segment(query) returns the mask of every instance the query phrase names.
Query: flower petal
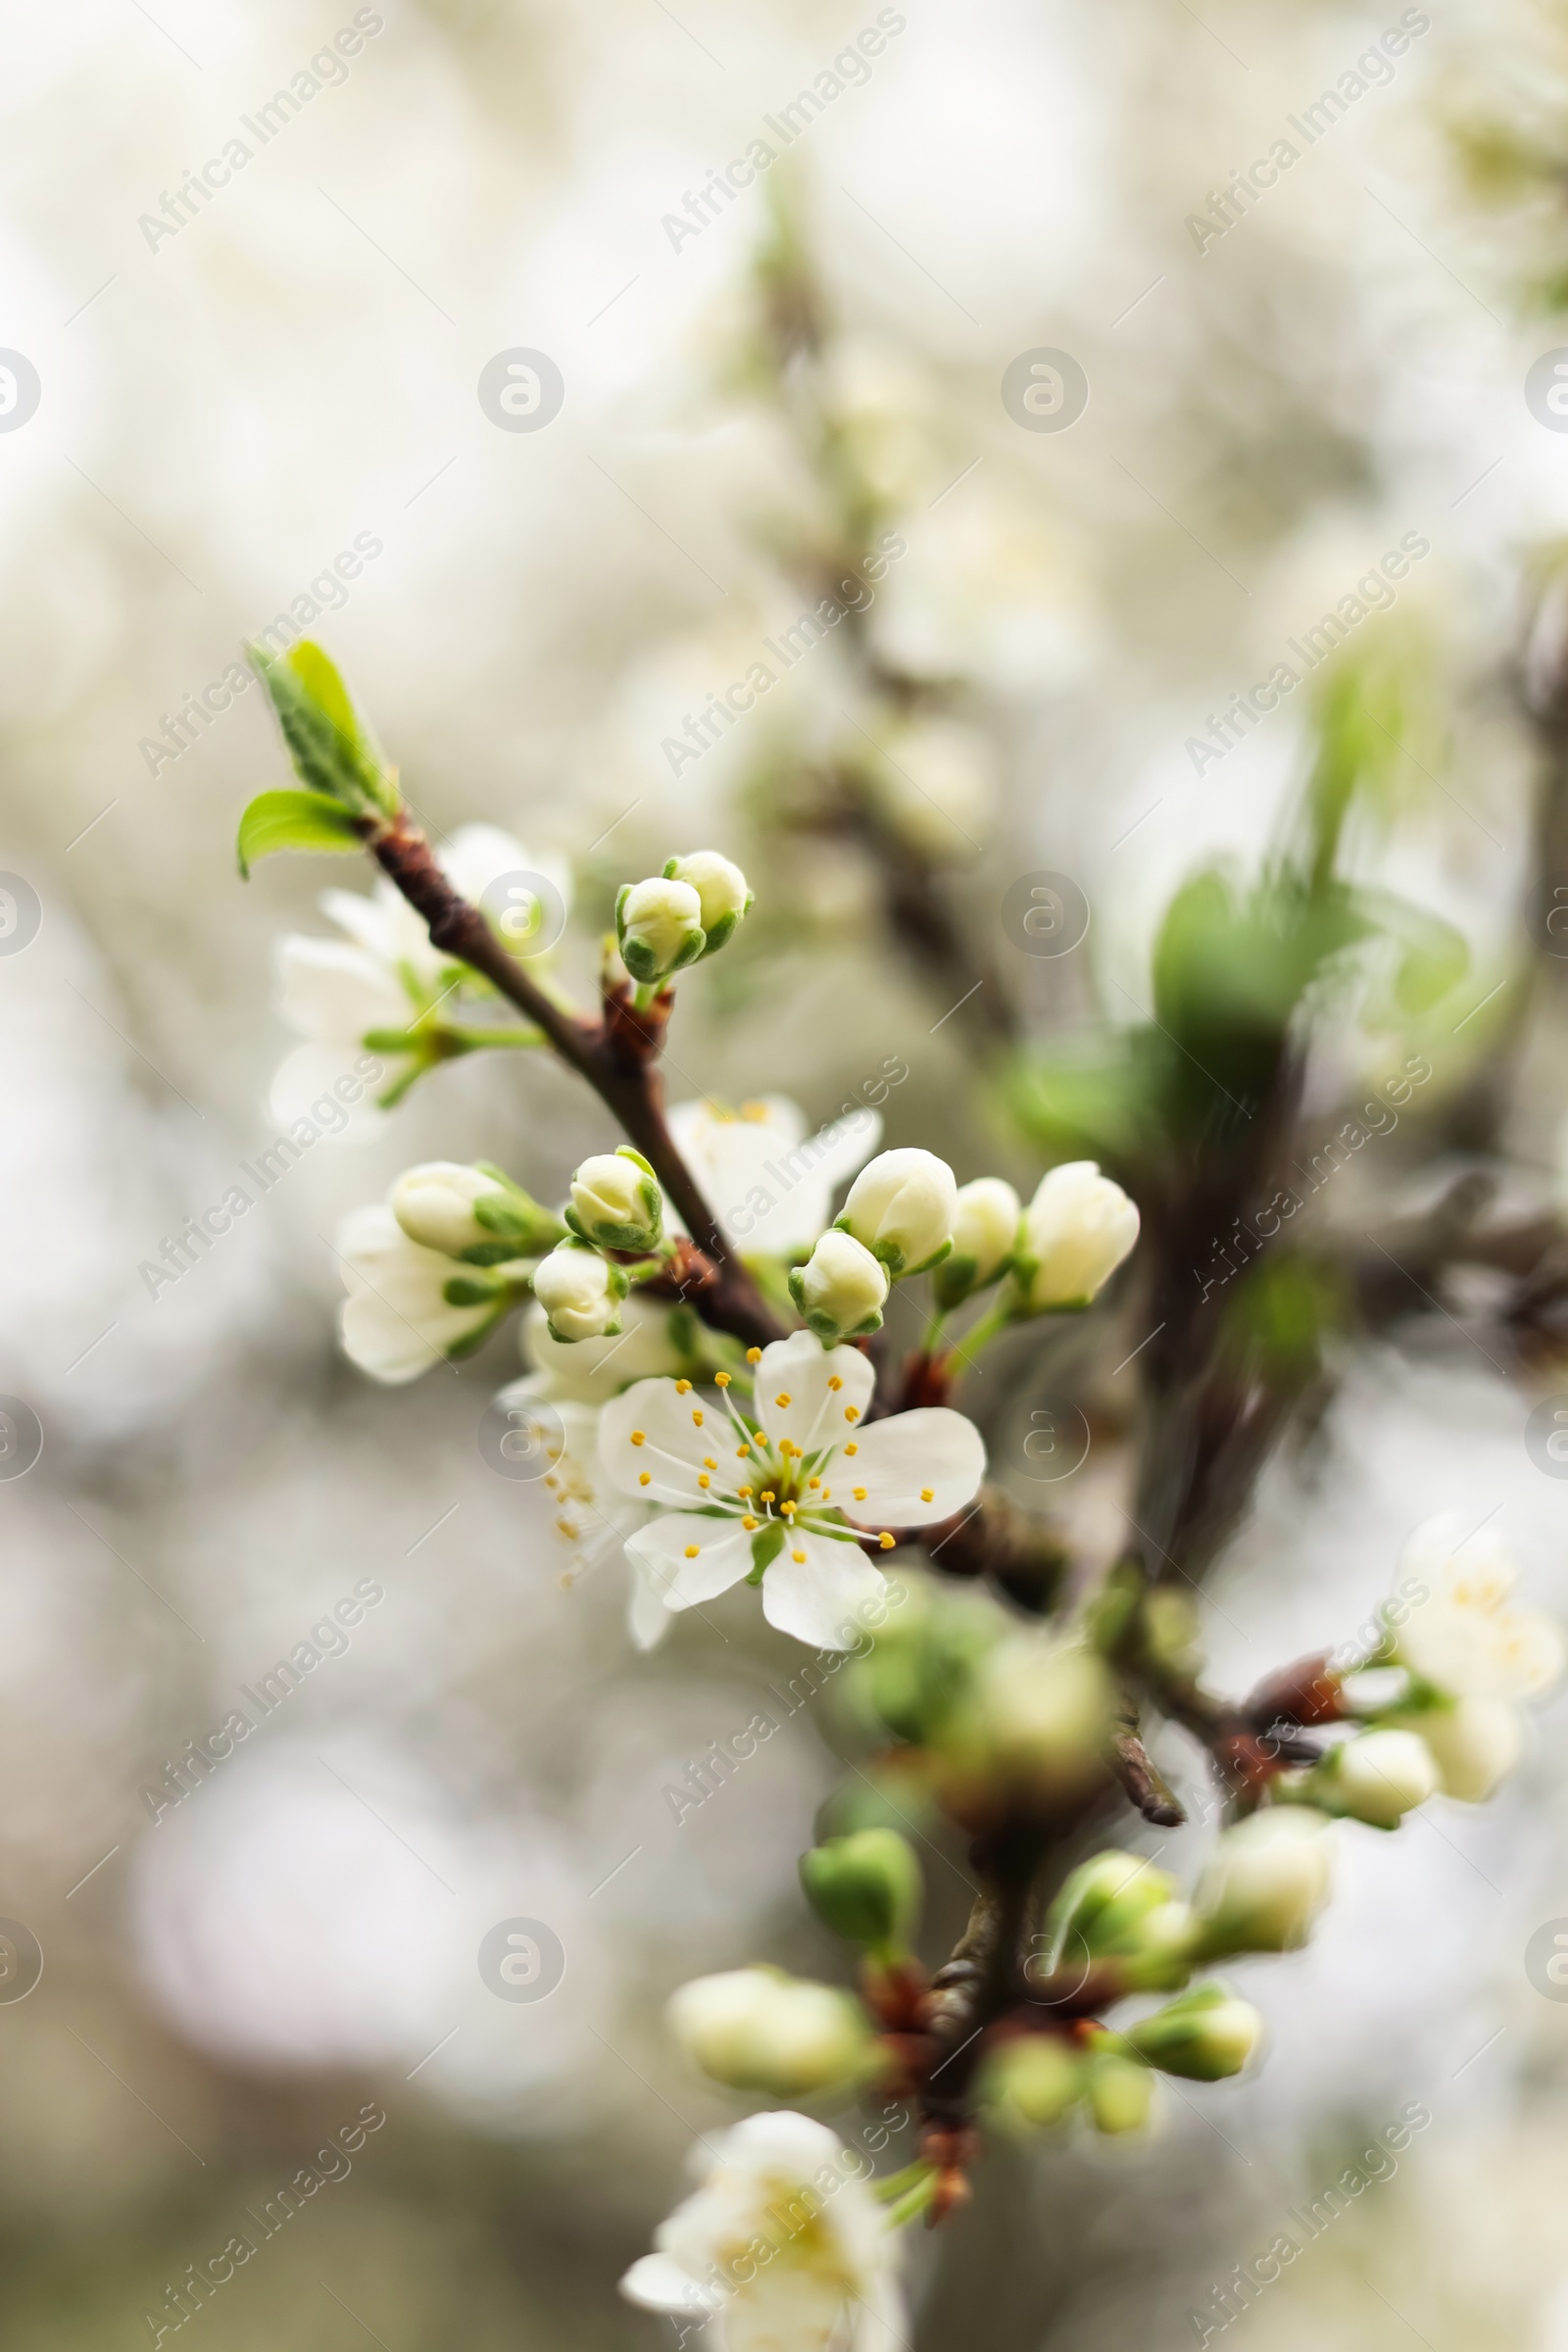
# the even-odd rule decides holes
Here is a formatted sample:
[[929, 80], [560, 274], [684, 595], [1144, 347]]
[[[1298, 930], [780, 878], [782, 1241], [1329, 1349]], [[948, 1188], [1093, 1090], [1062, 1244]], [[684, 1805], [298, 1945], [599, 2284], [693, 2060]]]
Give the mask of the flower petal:
[[625, 1550], [634, 1567], [646, 1571], [667, 1609], [679, 1611], [714, 1597], [750, 1574], [753, 1563], [750, 1538], [734, 1520], [715, 1519], [694, 1513], [674, 1512], [656, 1518], [626, 1541]]
[[[712, 1396], [689, 1389], [684, 1396], [668, 1378], [641, 1380], [605, 1405], [600, 1424], [600, 1460], [609, 1479], [622, 1492], [648, 1501], [690, 1506], [732, 1493], [738, 1483], [736, 1449], [730, 1417]], [[704, 1477], [711, 1483], [706, 1488], [698, 1483]]]
[[883, 1598], [887, 1580], [857, 1544], [796, 1531], [764, 1573], [761, 1586], [764, 1615], [775, 1628], [818, 1649], [853, 1648], [868, 1612]]
[[632, 2264], [619, 2282], [619, 2291], [627, 2300], [649, 2310], [668, 2314], [707, 2315], [717, 2309], [724, 2299], [721, 2291], [695, 2278], [668, 2255], [657, 2253], [644, 2256]]
[[414, 1018], [415, 1006], [392, 976], [361, 949], [341, 941], [289, 933], [277, 941], [274, 955], [278, 1011], [292, 1029], [311, 1039], [358, 1041], [366, 1031], [380, 1027], [405, 1027]]
[[834, 1463], [832, 1498], [854, 1521], [893, 1529], [932, 1524], [957, 1512], [974, 1497], [984, 1473], [986, 1456], [981, 1435], [964, 1415], [948, 1407], [921, 1407], [871, 1424], [858, 1439], [857, 1456]]
[[764, 1348], [756, 1376], [756, 1403], [766, 1437], [776, 1451], [785, 1439], [808, 1454], [841, 1445], [853, 1432], [871, 1400], [876, 1376], [868, 1358], [858, 1349], [845, 1346], [826, 1350], [812, 1333], [801, 1331]]
[[627, 1629], [634, 1645], [642, 1652], [658, 1646], [670, 1627], [670, 1612], [665, 1607], [660, 1588], [644, 1565], [627, 1553], [632, 1576], [627, 1612]]

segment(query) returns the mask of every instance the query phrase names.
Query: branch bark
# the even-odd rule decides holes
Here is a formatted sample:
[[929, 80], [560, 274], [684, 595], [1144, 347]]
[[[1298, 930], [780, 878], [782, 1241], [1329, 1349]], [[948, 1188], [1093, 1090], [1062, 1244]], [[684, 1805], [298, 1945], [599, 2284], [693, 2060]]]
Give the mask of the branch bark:
[[712, 1273], [692, 1296], [704, 1320], [751, 1345], [763, 1345], [784, 1335], [749, 1273], [732, 1250], [673, 1141], [664, 1118], [662, 1081], [653, 1065], [672, 1003], [666, 991], [645, 1013], [633, 1010], [629, 990], [611, 994], [603, 1023], [589, 1023], [556, 1004], [503, 947], [480, 910], [454, 891], [421, 830], [401, 815], [389, 830], [368, 844], [379, 865], [426, 923], [434, 946], [477, 970], [541, 1029], [557, 1052], [594, 1089], [655, 1172]]

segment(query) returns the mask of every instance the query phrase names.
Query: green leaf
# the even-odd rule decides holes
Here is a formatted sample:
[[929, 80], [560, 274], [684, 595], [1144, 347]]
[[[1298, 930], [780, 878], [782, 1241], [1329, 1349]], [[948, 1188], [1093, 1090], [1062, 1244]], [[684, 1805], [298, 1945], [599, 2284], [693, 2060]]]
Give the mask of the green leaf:
[[269, 693], [295, 769], [305, 785], [365, 814], [394, 815], [401, 805], [396, 786], [370, 732], [355, 707], [339, 672], [319, 646], [304, 639], [279, 659], [253, 645], [248, 652]]
[[248, 878], [251, 864], [260, 858], [289, 850], [341, 853], [362, 849], [365, 841], [358, 821], [339, 800], [315, 791], [280, 790], [260, 794], [244, 810], [238, 831], [237, 852], [241, 875]]

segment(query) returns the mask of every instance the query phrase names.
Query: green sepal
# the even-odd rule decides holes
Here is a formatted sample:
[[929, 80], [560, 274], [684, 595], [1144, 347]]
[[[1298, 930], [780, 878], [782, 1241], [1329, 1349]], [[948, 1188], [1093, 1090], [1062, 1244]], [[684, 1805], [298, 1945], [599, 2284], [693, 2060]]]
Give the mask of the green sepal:
[[484, 1282], [476, 1277], [454, 1276], [443, 1285], [442, 1296], [447, 1304], [458, 1306], [476, 1306], [490, 1303], [498, 1296], [498, 1286], [494, 1280]]
[[251, 866], [260, 858], [287, 851], [341, 853], [358, 851], [366, 845], [361, 821], [337, 799], [317, 790], [274, 790], [258, 795], [244, 809], [238, 830], [237, 853], [240, 875], [248, 880]]
[[295, 768], [304, 785], [366, 815], [395, 816], [402, 804], [396, 785], [367, 724], [356, 710], [340, 673], [319, 646], [303, 639], [278, 658], [254, 644], [246, 650], [267, 690]]
[[782, 1549], [785, 1538], [785, 1530], [782, 1523], [776, 1520], [770, 1522], [752, 1538], [753, 1567], [746, 1580], [748, 1584], [760, 1584], [767, 1567]]
[[[954, 1253], [947, 1257], [933, 1276], [933, 1297], [939, 1311], [946, 1313], [964, 1302], [977, 1287], [978, 1259], [972, 1256]], [[995, 1271], [994, 1280], [1006, 1270], [1008, 1260], [1004, 1260]]]

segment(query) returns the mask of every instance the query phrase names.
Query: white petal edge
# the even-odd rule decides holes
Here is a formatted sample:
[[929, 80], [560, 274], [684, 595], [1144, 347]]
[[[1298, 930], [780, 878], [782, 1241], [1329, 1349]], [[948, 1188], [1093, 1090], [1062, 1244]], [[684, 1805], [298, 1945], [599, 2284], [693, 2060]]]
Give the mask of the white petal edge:
[[[605, 1404], [600, 1420], [599, 1454], [606, 1475], [620, 1492], [642, 1499], [676, 1506], [700, 1506], [707, 1494], [732, 1493], [739, 1481], [732, 1423], [713, 1396], [690, 1391], [682, 1397], [671, 1380], [658, 1377], [638, 1382]], [[697, 1485], [701, 1474], [713, 1482], [707, 1492]], [[719, 1465], [713, 1472], [704, 1469], [708, 1459]], [[641, 1433], [644, 1443], [633, 1444], [634, 1433]]]
[[[722, 1520], [677, 1511], [656, 1519], [628, 1539], [624, 1550], [635, 1567], [646, 1571], [667, 1610], [680, 1611], [716, 1597], [749, 1575], [753, 1562], [750, 1538], [734, 1520]], [[687, 1549], [696, 1546], [696, 1556], [687, 1558]]]
[[879, 1527], [911, 1527], [936, 1523], [962, 1509], [976, 1494], [985, 1471], [985, 1446], [976, 1427], [963, 1415], [949, 1407], [921, 1407], [870, 1424], [858, 1439], [857, 1457], [834, 1463], [832, 1490], [834, 1501], [855, 1521]]
[[724, 2298], [718, 2290], [704, 2285], [667, 2255], [656, 2253], [643, 2256], [627, 2270], [619, 2282], [619, 2291], [626, 2300], [648, 2310], [668, 2315], [707, 2315], [718, 2309]]
[[764, 1615], [772, 1626], [814, 1648], [844, 1650], [854, 1647], [873, 1609], [885, 1600], [886, 1579], [857, 1544], [801, 1532], [791, 1536], [765, 1572], [761, 1587]]

